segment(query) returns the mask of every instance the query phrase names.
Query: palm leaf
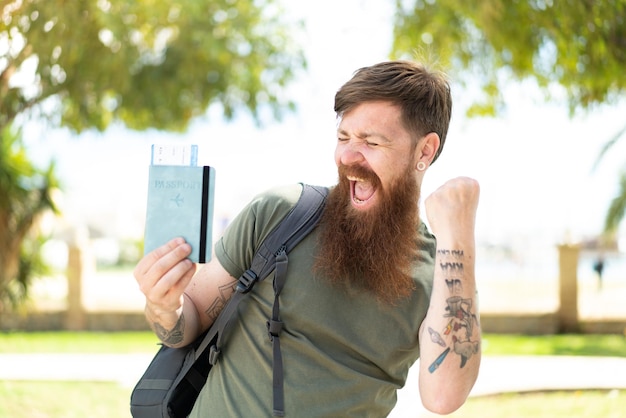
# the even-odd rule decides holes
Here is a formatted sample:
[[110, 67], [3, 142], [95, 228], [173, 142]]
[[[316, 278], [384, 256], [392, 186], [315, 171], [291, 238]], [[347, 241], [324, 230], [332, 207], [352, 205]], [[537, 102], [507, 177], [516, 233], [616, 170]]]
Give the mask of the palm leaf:
[[592, 172], [596, 170], [604, 156], [619, 140], [626, 132], [626, 124], [619, 132], [618, 132], [609, 140], [605, 143], [598, 155], [594, 164], [592, 168]]
[[609, 235], [614, 234], [617, 230], [626, 213], [626, 171], [622, 173], [619, 183], [618, 192], [611, 202], [605, 218], [605, 223], [604, 232]]

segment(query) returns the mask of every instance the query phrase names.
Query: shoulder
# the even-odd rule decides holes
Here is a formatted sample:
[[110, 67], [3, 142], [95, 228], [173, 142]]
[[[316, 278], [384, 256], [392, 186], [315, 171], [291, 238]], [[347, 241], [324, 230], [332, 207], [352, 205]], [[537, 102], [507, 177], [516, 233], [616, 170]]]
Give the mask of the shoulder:
[[269, 189], [255, 196], [239, 213], [230, 223], [215, 246], [215, 254], [224, 268], [234, 277], [238, 277], [250, 264], [256, 251], [267, 236], [291, 210], [299, 198], [303, 186], [299, 184], [293, 184]]
[[255, 213], [263, 213], [284, 212], [290, 210], [297, 202], [302, 192], [303, 186], [302, 184], [291, 184], [271, 188], [255, 196], [250, 202], [249, 207], [255, 211]]
[[420, 243], [420, 247], [423, 252], [429, 256], [428, 258], [432, 259], [432, 263], [434, 261], [436, 249], [436, 238], [430, 231], [424, 222], [421, 222], [419, 227]]
[[290, 184], [271, 188], [255, 196], [238, 215], [233, 221], [233, 225], [242, 224], [247, 224], [258, 234], [255, 238], [262, 241], [267, 233], [279, 223], [295, 205], [301, 195], [303, 184]]

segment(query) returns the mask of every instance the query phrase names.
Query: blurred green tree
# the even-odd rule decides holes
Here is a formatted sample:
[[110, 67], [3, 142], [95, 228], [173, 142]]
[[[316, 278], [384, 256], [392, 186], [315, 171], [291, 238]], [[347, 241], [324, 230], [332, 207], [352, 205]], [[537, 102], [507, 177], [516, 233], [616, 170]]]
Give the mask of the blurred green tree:
[[[534, 80], [545, 95], [546, 100], [555, 100], [553, 85], [559, 85], [565, 91], [571, 117], [578, 110], [589, 110], [600, 104], [613, 104], [623, 97], [626, 90], [626, 79], [623, 75], [626, 67], [626, 0], [418, 0], [396, 0], [396, 8], [392, 56], [398, 58], [434, 52], [440, 62], [462, 85], [478, 80], [482, 94], [467, 110], [468, 116], [495, 115], [504, 107], [503, 86], [511, 81]], [[626, 171], [620, 182], [620, 188], [606, 215], [604, 232], [609, 236], [616, 232], [625, 215], [626, 205]], [[626, 131], [626, 126], [606, 143], [598, 158], [605, 154]]]
[[[210, 105], [219, 104], [225, 118], [231, 119], [239, 109], [246, 109], [260, 124], [267, 112], [276, 119], [295, 107], [284, 92], [284, 88], [306, 64], [303, 53], [293, 42], [293, 34], [300, 24], [286, 21], [276, 0], [146, 0], [126, 1], [104, 0], [2, 0], [0, 6], [0, 148], [3, 152], [0, 174], [2, 180], [0, 226], [0, 299], [9, 282], [21, 277], [19, 255], [25, 237], [37, 214], [54, 206], [49, 197], [54, 178], [53, 168], [39, 173], [29, 162], [19, 139], [19, 127], [30, 120], [44, 121], [51, 126], [65, 126], [77, 133], [90, 129], [104, 130], [115, 120], [136, 131], [150, 128], [183, 132], [194, 117], [204, 114]], [[41, 202], [28, 207], [23, 203], [24, 194], [40, 192]], [[39, 177], [46, 179], [41, 185], [27, 190], [19, 188]], [[14, 224], [20, 217], [20, 234], [14, 234]]]
[[29, 160], [19, 132], [13, 132], [10, 128], [6, 127], [0, 131], [0, 204], [0, 265], [3, 274], [0, 283], [0, 312], [17, 307], [27, 294], [32, 275], [47, 271], [41, 259], [39, 250], [44, 239], [38, 231], [34, 231], [32, 227], [45, 210], [56, 210], [51, 194], [58, 185], [52, 165], [46, 170], [37, 169]]

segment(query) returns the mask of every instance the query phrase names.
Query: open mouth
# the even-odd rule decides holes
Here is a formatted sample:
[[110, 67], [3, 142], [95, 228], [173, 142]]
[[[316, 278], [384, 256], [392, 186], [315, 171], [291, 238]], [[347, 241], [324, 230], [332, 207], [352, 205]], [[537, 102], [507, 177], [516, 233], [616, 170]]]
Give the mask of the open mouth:
[[367, 204], [372, 198], [375, 195], [376, 189], [371, 182], [359, 177], [353, 176], [347, 176], [347, 179], [350, 181], [351, 199], [354, 205], [361, 207], [366, 206]]

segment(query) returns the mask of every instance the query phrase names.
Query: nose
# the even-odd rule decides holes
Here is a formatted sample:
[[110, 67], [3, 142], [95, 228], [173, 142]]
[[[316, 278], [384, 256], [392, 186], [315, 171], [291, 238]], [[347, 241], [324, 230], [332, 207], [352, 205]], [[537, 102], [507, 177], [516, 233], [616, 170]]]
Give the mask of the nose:
[[364, 161], [364, 157], [359, 148], [358, 145], [351, 141], [350, 142], [339, 145], [337, 149], [338, 157], [338, 161], [343, 165], [347, 166], [363, 162]]

